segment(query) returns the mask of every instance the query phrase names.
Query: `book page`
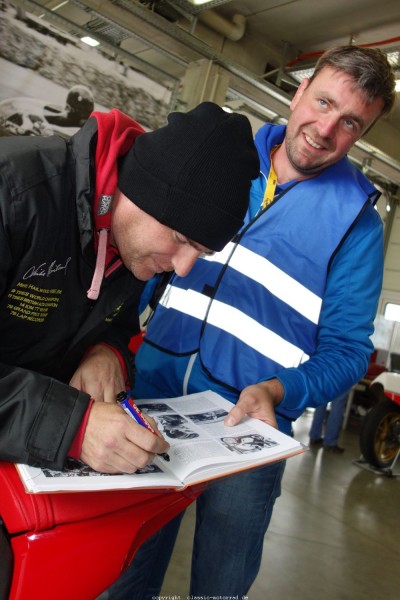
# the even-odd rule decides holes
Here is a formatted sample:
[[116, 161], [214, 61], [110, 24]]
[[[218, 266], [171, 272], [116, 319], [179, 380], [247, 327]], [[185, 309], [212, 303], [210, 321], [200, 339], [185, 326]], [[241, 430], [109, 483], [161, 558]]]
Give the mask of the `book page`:
[[[247, 417], [239, 424], [233, 427], [224, 426], [224, 420], [233, 405], [228, 401], [212, 391], [207, 391], [176, 398], [159, 400], [138, 400], [137, 404], [143, 412], [154, 418], [159, 429], [171, 446], [169, 451], [170, 461], [165, 468], [172, 470], [178, 478], [187, 483], [253, 465], [263, 464], [294, 452], [299, 452], [303, 450], [302, 444], [261, 421]], [[156, 460], [158, 465], [161, 459]]]
[[98, 472], [80, 461], [68, 458], [65, 469], [61, 471], [37, 468], [22, 464], [16, 465], [27, 491], [35, 493], [40, 492], [75, 491], [92, 491], [122, 489], [136, 489], [168, 487], [172, 488], [181, 487], [181, 482], [163, 470], [161, 465], [152, 464], [131, 474], [111, 474]]

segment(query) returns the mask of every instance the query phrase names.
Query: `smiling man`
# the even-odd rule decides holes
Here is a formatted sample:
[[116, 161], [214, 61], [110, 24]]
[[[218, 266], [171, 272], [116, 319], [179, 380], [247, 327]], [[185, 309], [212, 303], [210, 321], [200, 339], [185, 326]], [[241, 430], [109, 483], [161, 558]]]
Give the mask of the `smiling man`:
[[[345, 156], [355, 142], [394, 104], [394, 75], [384, 54], [378, 50], [346, 46], [330, 50], [322, 56], [311, 79], [304, 80], [293, 98], [287, 127], [266, 123], [255, 136], [262, 172], [252, 185], [250, 204], [243, 229], [221, 254], [200, 258], [185, 279], [174, 276], [156, 308], [136, 358], [136, 395], [141, 398], [172, 397], [212, 388], [234, 404], [224, 423], [235, 426], [245, 414], [264, 420], [290, 435], [293, 421], [309, 406], [323, 405], [342, 394], [365, 374], [372, 348], [370, 337], [381, 287], [383, 264], [382, 222], [374, 206], [380, 193]], [[191, 577], [190, 597], [246, 597], [260, 567], [265, 535], [279, 491], [285, 463], [280, 462], [214, 485], [198, 497]], [[140, 548], [129, 571], [109, 590], [111, 600], [147, 600], [158, 597], [180, 523], [179, 516]]]
[[131, 336], [139, 331], [138, 305], [145, 281], [157, 273], [174, 270], [182, 276], [187, 274], [200, 254], [221, 250], [242, 225], [248, 205], [251, 180], [259, 175], [259, 161], [248, 119], [242, 115], [225, 113], [218, 105], [206, 102], [187, 113], [171, 113], [166, 126], [147, 134], [136, 122], [116, 109], [106, 113], [93, 113], [84, 126], [68, 141], [57, 136], [0, 139], [0, 303], [0, 459], [62, 469], [67, 457], [80, 458], [94, 469], [109, 472], [133, 472], [152, 461], [155, 453], [166, 452], [168, 445], [161, 435], [155, 436], [128, 417], [116, 403], [116, 393], [133, 383], [128, 345]]
[[[312, 79], [304, 79], [298, 89], [291, 103], [291, 115], [286, 129], [285, 144], [279, 148], [274, 156], [274, 166], [279, 175], [279, 182], [283, 183], [295, 179], [300, 181], [316, 175], [345, 156], [355, 142], [369, 129], [382, 113], [384, 108], [384, 99], [380, 97], [370, 97], [364, 89], [356, 87], [354, 79], [346, 72], [336, 72], [332, 66], [317, 70]], [[334, 79], [335, 85], [331, 85]]]

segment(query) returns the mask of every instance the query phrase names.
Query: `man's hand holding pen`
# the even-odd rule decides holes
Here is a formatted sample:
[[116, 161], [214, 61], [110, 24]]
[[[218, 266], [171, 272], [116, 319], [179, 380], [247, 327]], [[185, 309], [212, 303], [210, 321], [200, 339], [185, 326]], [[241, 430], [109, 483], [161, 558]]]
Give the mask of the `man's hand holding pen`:
[[138, 469], [146, 466], [153, 461], [156, 454], [164, 455], [169, 449], [168, 443], [164, 440], [155, 423], [151, 418], [146, 416], [146, 422], [150, 427], [150, 431], [141, 424], [133, 421], [121, 408], [116, 399], [116, 392], [123, 388], [124, 377], [119, 363], [114, 352], [102, 345], [95, 345], [86, 356], [70, 381], [70, 385], [88, 393], [95, 401], [91, 406], [81, 449], [80, 459], [97, 471], [109, 473], [133, 473]]
[[[118, 393], [116, 398], [118, 403], [129, 416], [134, 419], [136, 423], [143, 427], [155, 435], [161, 435], [157, 428], [156, 424], [148, 415], [144, 415], [142, 411], [138, 407], [132, 397], [130, 397], [126, 391], [122, 391]], [[168, 463], [170, 459], [168, 453], [159, 453], [158, 455], [165, 459]], [[148, 421], [151, 419], [152, 424]]]
[[145, 467], [153, 461], [156, 454], [164, 454], [169, 450], [169, 445], [161, 436], [154, 421], [147, 417], [155, 433], [135, 422], [125, 413], [117, 403], [94, 402], [91, 408], [82, 445], [81, 459], [95, 470], [108, 473], [134, 473], [137, 469]]

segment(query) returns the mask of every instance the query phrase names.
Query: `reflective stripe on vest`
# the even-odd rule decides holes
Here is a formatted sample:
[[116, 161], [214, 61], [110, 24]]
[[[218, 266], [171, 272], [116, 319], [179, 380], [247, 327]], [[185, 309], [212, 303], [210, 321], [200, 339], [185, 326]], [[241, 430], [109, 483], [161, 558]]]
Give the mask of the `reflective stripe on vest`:
[[216, 327], [237, 338], [264, 356], [286, 367], [297, 365], [308, 360], [309, 356], [304, 354], [303, 350], [288, 342], [241, 311], [217, 300], [212, 301], [200, 293], [192, 290], [184, 290], [168, 285], [160, 302], [163, 307], [173, 309], [202, 321], [206, 318], [208, 308], [207, 323]]

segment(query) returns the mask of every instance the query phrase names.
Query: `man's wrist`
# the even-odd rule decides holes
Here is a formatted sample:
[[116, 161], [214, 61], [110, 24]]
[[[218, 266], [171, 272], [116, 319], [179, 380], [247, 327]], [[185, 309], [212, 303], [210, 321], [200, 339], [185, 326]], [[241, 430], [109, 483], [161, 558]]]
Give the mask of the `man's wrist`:
[[282, 384], [279, 379], [274, 378], [260, 383], [266, 388], [268, 393], [271, 397], [273, 401], [274, 406], [278, 406], [282, 402], [285, 392], [284, 388]]
[[75, 435], [74, 439], [68, 452], [66, 456], [73, 458], [77, 460], [80, 458], [83, 440], [89, 416], [90, 411], [94, 402], [94, 398], [91, 398], [88, 406], [82, 420], [81, 424], [78, 429]]

